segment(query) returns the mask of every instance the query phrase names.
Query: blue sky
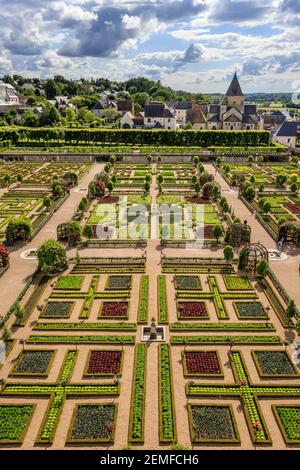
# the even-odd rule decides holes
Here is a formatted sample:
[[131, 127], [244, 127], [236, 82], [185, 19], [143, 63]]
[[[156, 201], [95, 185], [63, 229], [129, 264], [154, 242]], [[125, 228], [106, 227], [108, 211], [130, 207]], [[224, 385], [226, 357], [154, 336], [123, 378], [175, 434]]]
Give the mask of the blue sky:
[[0, 74], [15, 73], [46, 78], [58, 73], [70, 78], [103, 76], [115, 80], [125, 80], [132, 77], [143, 76], [153, 79], [160, 79], [165, 85], [196, 92], [225, 92], [234, 71], [238, 72], [244, 92], [261, 92], [292, 91], [300, 87], [300, 0], [144, 0], [24, 0], [0, 0]]

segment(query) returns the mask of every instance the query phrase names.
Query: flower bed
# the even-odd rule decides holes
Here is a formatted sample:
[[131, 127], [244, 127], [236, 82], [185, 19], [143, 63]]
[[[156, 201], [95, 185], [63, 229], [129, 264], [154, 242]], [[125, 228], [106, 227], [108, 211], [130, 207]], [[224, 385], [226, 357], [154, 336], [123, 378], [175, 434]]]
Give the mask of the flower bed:
[[234, 336], [230, 338], [227, 336], [171, 336], [171, 344], [228, 344], [232, 340], [236, 344], [281, 344], [281, 339], [277, 336]]
[[86, 366], [84, 374], [86, 376], [94, 375], [101, 376], [109, 376], [113, 375], [120, 374], [122, 367], [122, 361], [123, 355], [122, 351], [90, 351], [88, 357]]
[[198, 318], [205, 318], [205, 319], [209, 318], [205, 302], [192, 301], [188, 302], [178, 302], [177, 305], [178, 317], [179, 319]]
[[0, 444], [18, 444], [22, 443], [25, 434], [30, 422], [33, 413], [34, 407], [33, 405], [6, 405], [2, 404], [0, 407]]
[[105, 344], [109, 343], [116, 344], [133, 344], [135, 341], [135, 337], [122, 335], [123, 336], [92, 336], [88, 335], [84, 336], [66, 335], [31, 335], [26, 342], [33, 344], [66, 344], [87, 343], [85, 344], [94, 343]]
[[184, 377], [206, 376], [213, 377], [211, 376], [222, 377], [223, 375], [221, 367], [219, 355], [217, 351], [186, 351], [182, 353], [183, 361]]
[[218, 443], [239, 444], [240, 442], [238, 431], [233, 412], [232, 405], [189, 405], [189, 413], [190, 425], [191, 439], [193, 443]]
[[215, 331], [223, 330], [228, 331], [261, 331], [266, 330], [271, 331], [275, 331], [274, 326], [270, 323], [208, 323], [185, 323], [178, 322], [170, 324], [170, 331], [204, 331], [208, 330]]
[[108, 277], [105, 288], [109, 290], [129, 290], [131, 287], [132, 280], [132, 276], [128, 275], [112, 275]]
[[100, 323], [102, 322], [94, 323], [81, 323], [83, 322], [77, 323], [46, 323], [40, 322], [32, 329], [37, 330], [56, 330], [54, 331], [74, 330], [89, 331], [87, 330], [104, 331], [123, 331], [121, 330], [128, 331], [136, 331], [137, 328], [135, 323]]
[[102, 305], [99, 317], [102, 318], [128, 318], [128, 302], [103, 302]]
[[284, 205], [288, 210], [294, 214], [299, 215], [300, 215], [300, 204], [298, 203], [293, 204], [291, 203], [286, 203], [288, 204], [284, 204]]
[[129, 442], [144, 442], [144, 424], [145, 410], [146, 388], [146, 370], [147, 346], [144, 344], [139, 344], [136, 346], [134, 368], [134, 373], [132, 385], [131, 410], [130, 417], [128, 438]]
[[249, 279], [245, 276], [244, 276], [223, 275], [223, 279], [227, 290], [253, 290], [253, 288]]
[[297, 370], [293, 364], [290, 360], [286, 352], [282, 351], [251, 351], [252, 355], [260, 376], [263, 377], [284, 377], [297, 376]]
[[38, 350], [26, 351], [21, 353], [12, 371], [12, 375], [23, 376], [47, 376], [54, 356], [54, 351]]
[[138, 322], [139, 324], [143, 324], [147, 323], [148, 319], [148, 309], [149, 287], [149, 276], [145, 275], [144, 274], [141, 278], [140, 283], [139, 297], [138, 318]]
[[168, 310], [167, 295], [166, 278], [164, 275], [160, 275], [159, 277], [158, 275], [158, 288], [157, 286], [158, 292], [158, 313], [159, 323], [165, 324], [168, 323]]
[[66, 301], [59, 301], [55, 302], [49, 301], [43, 311], [40, 317], [45, 318], [69, 318], [74, 307], [75, 303], [76, 302]]
[[63, 290], [80, 290], [83, 282], [84, 280], [84, 276], [61, 276], [58, 280], [54, 288], [54, 289]]
[[286, 444], [300, 444], [300, 406], [288, 405], [280, 406], [272, 405], [272, 409]]
[[255, 318], [264, 320], [268, 319], [268, 316], [265, 310], [260, 302], [233, 302], [233, 305], [238, 318], [243, 319], [251, 319]]
[[67, 443], [86, 442], [113, 443], [114, 439], [115, 425], [117, 410], [117, 406], [112, 404], [78, 404], [75, 409], [68, 435]]
[[175, 289], [180, 290], [188, 290], [201, 289], [201, 284], [200, 280], [198, 276], [182, 276], [176, 275], [178, 276], [174, 276], [174, 281]]
[[160, 414], [159, 412], [160, 420], [160, 442], [164, 442], [164, 443], [176, 441], [176, 431], [174, 407], [174, 400], [172, 386], [172, 373], [171, 369], [170, 346], [166, 344], [161, 344], [159, 347], [159, 398]]

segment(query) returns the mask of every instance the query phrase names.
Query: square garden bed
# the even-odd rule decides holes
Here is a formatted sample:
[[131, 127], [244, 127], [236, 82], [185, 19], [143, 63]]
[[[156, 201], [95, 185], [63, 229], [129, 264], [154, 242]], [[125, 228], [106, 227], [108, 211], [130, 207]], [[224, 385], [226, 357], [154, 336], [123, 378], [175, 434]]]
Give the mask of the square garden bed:
[[42, 318], [69, 318], [74, 307], [75, 303], [76, 302], [70, 301], [57, 301], [55, 302], [49, 301], [43, 311], [41, 315]]
[[214, 377], [223, 377], [222, 368], [220, 362], [219, 353], [216, 351], [186, 351], [182, 353], [184, 374], [185, 377], [205, 376]]
[[191, 439], [193, 443], [212, 443], [229, 444], [240, 443], [240, 441], [236, 423], [231, 405], [189, 405], [189, 416]]
[[200, 280], [198, 276], [185, 276], [178, 275], [174, 276], [174, 285], [176, 290], [194, 290], [201, 289], [201, 284]]
[[252, 356], [255, 363], [260, 376], [263, 377], [284, 377], [297, 376], [298, 373], [296, 368], [291, 361], [288, 355], [285, 351], [252, 351]]
[[127, 275], [112, 275], [108, 277], [105, 288], [108, 290], [127, 290], [131, 289], [132, 277], [133, 276]]
[[0, 444], [21, 444], [24, 438], [27, 429], [30, 423], [34, 411], [35, 405], [0, 405]]
[[197, 319], [195, 318], [202, 319], [208, 319], [209, 317], [206, 305], [206, 303], [202, 301], [186, 301], [184, 302], [177, 302], [178, 319]]
[[54, 288], [56, 290], [80, 290], [82, 286], [84, 280], [84, 276], [61, 276], [58, 280]]
[[78, 404], [75, 408], [70, 428], [68, 433], [67, 442], [70, 443], [82, 442], [101, 443], [113, 443], [114, 439], [116, 415], [117, 413], [117, 405], [109, 404]]
[[281, 432], [283, 437], [286, 444], [300, 444], [300, 406], [288, 405], [276, 406], [278, 405], [272, 405], [272, 409]]
[[260, 302], [256, 302], [254, 301], [252, 302], [233, 302], [233, 305], [238, 318], [241, 319], [252, 319], [254, 318], [264, 320], [268, 320], [268, 316], [264, 308]]
[[85, 369], [84, 376], [107, 376], [120, 375], [122, 370], [123, 356], [123, 351], [108, 351], [90, 351], [88, 357]]
[[99, 318], [124, 318], [124, 319], [128, 318], [128, 309], [129, 305], [128, 302], [116, 302], [104, 301], [102, 304], [99, 316]]
[[54, 357], [55, 351], [51, 350], [50, 351], [44, 350], [30, 350], [21, 352], [14, 367], [11, 376], [48, 376]]
[[253, 290], [253, 288], [249, 279], [245, 276], [224, 275], [223, 274], [223, 279], [227, 290]]

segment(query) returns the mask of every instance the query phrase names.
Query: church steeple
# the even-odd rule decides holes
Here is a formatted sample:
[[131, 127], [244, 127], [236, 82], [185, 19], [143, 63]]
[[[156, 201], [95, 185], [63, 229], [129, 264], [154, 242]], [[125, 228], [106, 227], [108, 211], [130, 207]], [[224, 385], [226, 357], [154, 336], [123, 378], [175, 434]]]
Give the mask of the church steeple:
[[231, 83], [225, 96], [227, 97], [231, 97], [235, 96], [236, 97], [240, 97], [244, 96], [238, 79], [236, 72], [235, 73]]

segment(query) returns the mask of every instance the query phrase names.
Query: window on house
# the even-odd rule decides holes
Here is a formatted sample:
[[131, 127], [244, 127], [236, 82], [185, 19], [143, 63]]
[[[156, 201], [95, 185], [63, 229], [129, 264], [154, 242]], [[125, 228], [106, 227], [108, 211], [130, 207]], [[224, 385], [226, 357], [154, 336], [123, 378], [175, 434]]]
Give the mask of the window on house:
[[148, 118], [148, 123], [152, 122], [151, 121], [151, 118]]

